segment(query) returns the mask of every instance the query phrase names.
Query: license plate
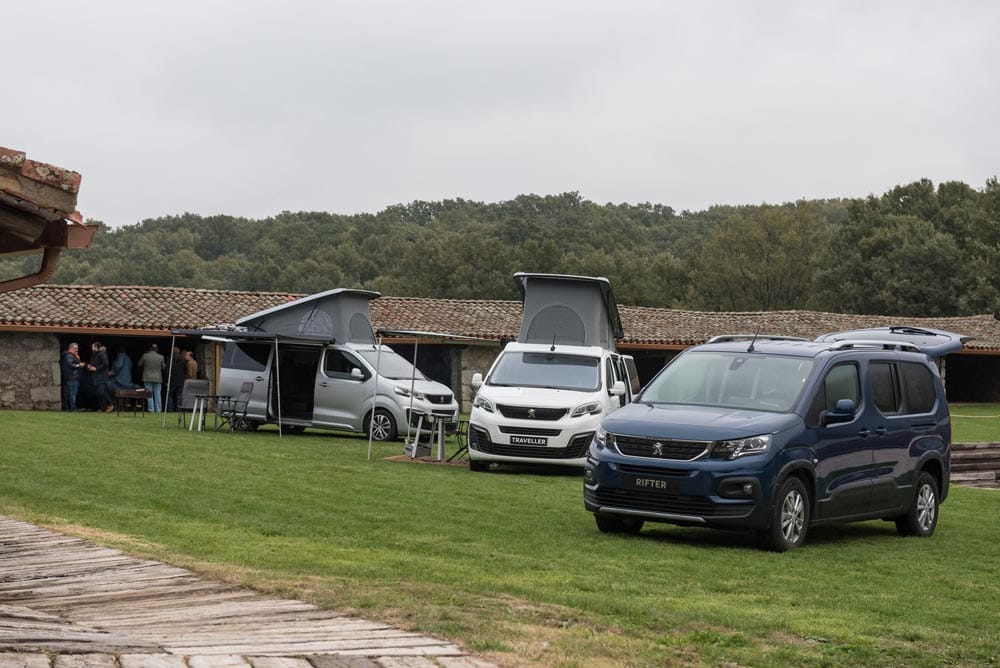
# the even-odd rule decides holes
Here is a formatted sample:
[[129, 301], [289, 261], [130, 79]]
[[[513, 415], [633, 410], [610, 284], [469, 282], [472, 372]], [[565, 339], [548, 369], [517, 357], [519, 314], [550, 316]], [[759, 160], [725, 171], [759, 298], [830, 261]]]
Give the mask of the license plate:
[[630, 489], [658, 492], [672, 494], [678, 493], [679, 487], [679, 482], [674, 480], [627, 474], [624, 476], [625, 486]]
[[512, 435], [510, 437], [510, 445], [544, 446], [547, 446], [547, 437]]

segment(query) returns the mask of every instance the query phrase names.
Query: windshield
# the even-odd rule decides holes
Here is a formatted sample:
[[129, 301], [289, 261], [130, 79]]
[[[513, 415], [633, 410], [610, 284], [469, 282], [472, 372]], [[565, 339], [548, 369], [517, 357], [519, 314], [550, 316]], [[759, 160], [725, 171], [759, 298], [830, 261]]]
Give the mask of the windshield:
[[549, 353], [509, 352], [502, 355], [488, 381], [489, 385], [524, 387], [538, 387], [592, 392], [600, 389], [599, 358]]
[[785, 412], [791, 409], [813, 367], [813, 360], [804, 358], [741, 353], [693, 352], [678, 357], [658, 375], [642, 393], [640, 402], [705, 405], [776, 412]]
[[380, 355], [377, 350], [356, 350], [357, 354], [364, 358], [373, 369], [377, 369], [382, 377], [393, 380], [410, 380], [411, 376], [418, 380], [426, 380], [425, 376], [408, 361], [393, 351], [383, 349]]

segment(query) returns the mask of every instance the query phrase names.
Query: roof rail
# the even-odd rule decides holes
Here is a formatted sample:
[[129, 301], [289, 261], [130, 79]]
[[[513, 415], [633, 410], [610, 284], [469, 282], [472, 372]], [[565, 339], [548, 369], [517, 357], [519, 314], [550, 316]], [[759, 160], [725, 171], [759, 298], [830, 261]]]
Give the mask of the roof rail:
[[846, 339], [836, 341], [830, 345], [829, 349], [834, 350], [839, 350], [849, 348], [860, 348], [864, 347], [873, 348], [880, 348], [886, 350], [896, 350], [921, 352], [920, 348], [913, 343], [896, 341], [886, 341], [870, 339]]
[[809, 340], [801, 337], [770, 335], [748, 334], [728, 334], [726, 335], [718, 335], [710, 339], [705, 343], [717, 343], [739, 341], [763, 340], [772, 341], [807, 341]]

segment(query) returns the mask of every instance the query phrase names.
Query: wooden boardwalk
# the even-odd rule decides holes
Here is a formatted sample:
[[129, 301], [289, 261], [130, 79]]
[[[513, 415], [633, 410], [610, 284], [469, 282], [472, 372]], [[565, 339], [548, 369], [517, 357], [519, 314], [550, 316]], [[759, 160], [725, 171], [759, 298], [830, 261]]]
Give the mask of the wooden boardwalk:
[[111, 549], [0, 516], [0, 668], [434, 668], [486, 668], [494, 664], [466, 655], [459, 647], [447, 641], [328, 611], [298, 601], [278, 599], [197, 576], [186, 570], [151, 561], [138, 560]]

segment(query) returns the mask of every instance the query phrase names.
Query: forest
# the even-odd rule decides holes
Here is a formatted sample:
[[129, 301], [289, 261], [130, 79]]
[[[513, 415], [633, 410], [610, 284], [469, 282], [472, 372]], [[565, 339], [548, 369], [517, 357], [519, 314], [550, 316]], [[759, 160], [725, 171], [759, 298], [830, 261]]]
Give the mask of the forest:
[[[512, 273], [522, 271], [606, 276], [621, 304], [708, 311], [807, 310], [907, 316], [947, 316], [996, 313], [1000, 304], [1000, 185], [994, 176], [981, 189], [956, 181], [934, 184], [925, 178], [867, 198], [799, 201], [777, 205], [715, 206], [701, 212], [677, 211], [663, 204], [597, 204], [573, 192], [547, 196], [525, 195], [497, 203], [452, 200], [398, 204], [372, 214], [341, 215], [321, 212], [288, 212], [262, 219], [187, 214], [161, 217], [118, 228], [102, 227], [90, 248], [64, 253], [50, 283], [84, 285], [140, 285], [310, 293], [341, 287], [372, 289], [385, 295], [467, 299], [517, 299]], [[0, 260], [0, 279], [37, 271], [38, 256]]]

